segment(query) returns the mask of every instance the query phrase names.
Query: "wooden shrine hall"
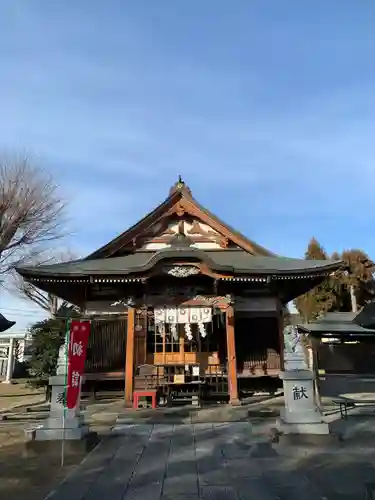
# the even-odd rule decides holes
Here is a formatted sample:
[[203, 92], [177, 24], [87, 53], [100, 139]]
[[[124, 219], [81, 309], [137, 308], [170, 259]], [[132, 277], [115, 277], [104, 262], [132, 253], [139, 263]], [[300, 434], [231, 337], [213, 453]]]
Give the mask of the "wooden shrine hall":
[[104, 377], [121, 378], [127, 405], [131, 405], [135, 391], [146, 388], [157, 390], [161, 400], [198, 391], [202, 398], [216, 401], [221, 398], [236, 405], [254, 378], [276, 377], [283, 368], [283, 309], [288, 302], [316, 285], [340, 267], [341, 262], [295, 259], [277, 256], [230, 227], [204, 207], [194, 198], [188, 186], [179, 178], [164, 201], [145, 217], [119, 236], [85, 258], [71, 262], [16, 269], [24, 278], [39, 288], [79, 306], [84, 316], [92, 319], [92, 329], [85, 372], [87, 379]]

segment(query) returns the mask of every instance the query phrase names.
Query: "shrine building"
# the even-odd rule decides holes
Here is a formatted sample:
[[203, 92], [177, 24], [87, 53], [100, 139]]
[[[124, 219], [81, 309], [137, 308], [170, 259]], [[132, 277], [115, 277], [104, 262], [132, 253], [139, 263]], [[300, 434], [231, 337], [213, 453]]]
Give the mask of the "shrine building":
[[125, 390], [125, 404], [131, 406], [135, 390], [150, 386], [161, 394], [189, 394], [199, 384], [205, 399], [216, 400], [223, 399], [236, 405], [255, 379], [278, 376], [283, 367], [283, 312], [286, 304], [312, 288], [340, 267], [341, 262], [295, 259], [278, 256], [230, 227], [204, 207], [194, 198], [188, 186], [179, 178], [164, 201], [140, 221], [120, 235], [85, 258], [65, 263], [17, 268], [24, 279], [41, 289], [79, 306], [84, 316], [93, 319], [85, 371], [87, 380], [117, 379]]

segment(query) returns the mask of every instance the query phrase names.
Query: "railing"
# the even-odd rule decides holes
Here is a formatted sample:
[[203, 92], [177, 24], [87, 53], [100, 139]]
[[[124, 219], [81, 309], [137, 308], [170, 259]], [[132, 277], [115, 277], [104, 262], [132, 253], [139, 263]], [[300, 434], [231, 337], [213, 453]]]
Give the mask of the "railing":
[[250, 358], [244, 361], [237, 367], [239, 376], [247, 377], [256, 376], [266, 376], [274, 373], [280, 371], [280, 355], [276, 352], [272, 350], [268, 350], [264, 355], [258, 354], [251, 355]]
[[[137, 368], [135, 379], [135, 389], [144, 389], [159, 388], [163, 393], [167, 387], [172, 385], [177, 387], [180, 385], [185, 385], [198, 380], [204, 384], [209, 395], [228, 394], [228, 390], [227, 369], [225, 365], [208, 365], [201, 371], [200, 375], [194, 376], [192, 373], [185, 370], [185, 365], [143, 365]], [[176, 376], [181, 376], [181, 382], [176, 382]]]

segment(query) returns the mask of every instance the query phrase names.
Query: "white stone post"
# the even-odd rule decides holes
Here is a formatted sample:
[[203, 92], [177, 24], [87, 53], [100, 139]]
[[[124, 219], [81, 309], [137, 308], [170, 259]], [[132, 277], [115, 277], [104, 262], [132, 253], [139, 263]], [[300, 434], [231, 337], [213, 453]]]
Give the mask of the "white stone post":
[[314, 372], [308, 369], [300, 338], [294, 327], [290, 327], [284, 333], [286, 350], [285, 355], [285, 370], [280, 373], [280, 377], [283, 381], [284, 395], [284, 403], [285, 407], [280, 412], [280, 418], [278, 425], [279, 430], [284, 434], [329, 434], [329, 426], [324, 420], [323, 416], [318, 407], [316, 400], [314, 386]]
[[40, 441], [51, 440], [78, 440], [82, 439], [88, 434], [89, 428], [85, 425], [80, 412], [80, 393], [77, 399], [77, 403], [75, 408], [70, 410], [64, 409], [64, 396], [66, 379], [68, 372], [68, 367], [66, 362], [68, 345], [66, 341], [60, 348], [58, 357], [56, 375], [50, 377], [49, 382], [51, 386], [51, 402], [49, 416], [35, 431], [30, 438]]
[[7, 364], [6, 379], [5, 377], [4, 383], [11, 383], [13, 374], [14, 364], [14, 338], [10, 335], [9, 348]]

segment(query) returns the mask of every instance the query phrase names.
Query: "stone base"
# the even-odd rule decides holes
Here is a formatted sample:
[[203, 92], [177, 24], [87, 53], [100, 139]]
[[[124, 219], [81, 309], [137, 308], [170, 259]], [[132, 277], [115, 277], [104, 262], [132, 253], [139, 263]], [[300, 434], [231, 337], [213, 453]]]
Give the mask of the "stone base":
[[[26, 456], [30, 456], [43, 453], [60, 454], [62, 447], [62, 441], [59, 439], [48, 439], [46, 440], [30, 440], [24, 443], [24, 451]], [[91, 432], [85, 435], [84, 435], [82, 439], [73, 439], [65, 441], [64, 446], [64, 453], [69, 454], [84, 454], [90, 451], [99, 443], [99, 439], [97, 433]]]
[[82, 440], [89, 432], [88, 426], [83, 426], [75, 428], [66, 428], [65, 431], [61, 428], [54, 428], [44, 427], [37, 429], [35, 429], [34, 440], [44, 441], [45, 440]]
[[315, 446], [319, 446], [336, 445], [336, 446], [340, 443], [344, 444], [342, 435], [338, 433], [320, 434], [294, 434], [278, 434], [276, 442], [281, 445]]
[[307, 408], [304, 412], [298, 411], [290, 411], [286, 408], [280, 409], [280, 420], [286, 424], [290, 425], [309, 424], [307, 425], [325, 423], [325, 422], [321, 413], [317, 408], [311, 407], [313, 408]]
[[295, 352], [291, 353], [285, 353], [284, 356], [284, 369], [286, 372], [298, 370], [307, 370], [307, 368], [305, 356], [303, 352], [299, 353], [300, 352]]
[[280, 418], [277, 422], [277, 428], [283, 435], [288, 434], [303, 434], [326, 435], [330, 434], [329, 424], [325, 422], [297, 422], [286, 422]]
[[27, 441], [63, 440], [82, 440], [85, 436], [89, 434], [89, 427], [79, 422], [79, 419], [70, 419], [65, 424], [65, 430], [60, 419], [50, 418], [45, 421], [45, 423], [39, 426], [25, 431]]
[[43, 428], [54, 429], [61, 429], [65, 427], [65, 429], [76, 429], [84, 426], [84, 420], [81, 416], [77, 417], [73, 416], [74, 417], [67, 417], [64, 419], [63, 415], [52, 415], [51, 412], [49, 416], [43, 423]]
[[241, 402], [240, 399], [236, 398], [237, 399], [230, 399], [229, 404], [232, 406], [241, 406]]

